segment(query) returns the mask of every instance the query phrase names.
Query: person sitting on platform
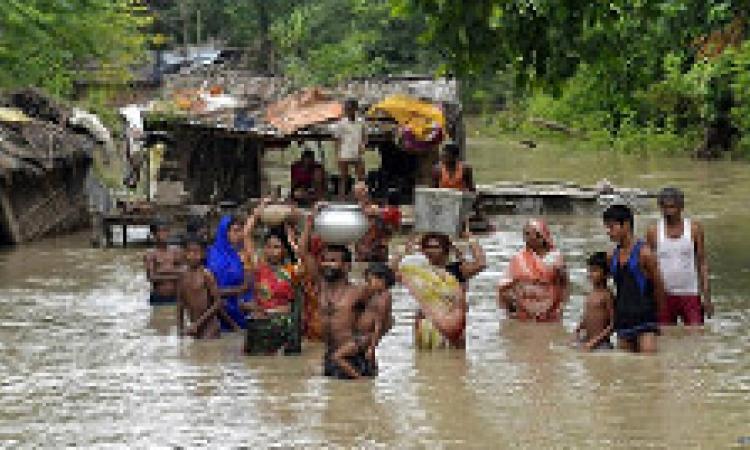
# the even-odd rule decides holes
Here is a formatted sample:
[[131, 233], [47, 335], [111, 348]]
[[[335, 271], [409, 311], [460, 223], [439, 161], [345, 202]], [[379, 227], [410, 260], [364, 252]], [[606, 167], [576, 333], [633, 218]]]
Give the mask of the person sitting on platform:
[[441, 162], [434, 167], [433, 172], [433, 179], [432, 186], [435, 188], [446, 188], [455, 189], [463, 191], [475, 191], [472, 168], [467, 164], [460, 160], [460, 150], [457, 144], [453, 142], [449, 142], [444, 147], [442, 155]]
[[300, 206], [308, 206], [323, 198], [325, 182], [325, 172], [323, 166], [316, 162], [313, 150], [306, 149], [302, 154], [300, 159], [291, 165], [291, 188], [293, 200]]
[[147, 252], [144, 258], [147, 278], [152, 287], [149, 301], [152, 305], [157, 304], [169, 304], [176, 302], [176, 283], [182, 271], [181, 265], [182, 255], [179, 249], [170, 248], [168, 244], [170, 230], [169, 225], [165, 220], [157, 219], [151, 227], [151, 232], [155, 242], [155, 247]]

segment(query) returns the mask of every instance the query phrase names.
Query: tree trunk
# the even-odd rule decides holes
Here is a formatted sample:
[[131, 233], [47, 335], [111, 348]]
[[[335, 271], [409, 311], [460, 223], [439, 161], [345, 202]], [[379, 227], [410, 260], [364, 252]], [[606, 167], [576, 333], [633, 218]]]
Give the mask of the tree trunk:
[[271, 57], [270, 32], [270, 20], [267, 2], [267, 0], [255, 0], [258, 17], [258, 21], [260, 41], [260, 57], [258, 63], [258, 69], [264, 74], [268, 75], [271, 71]]

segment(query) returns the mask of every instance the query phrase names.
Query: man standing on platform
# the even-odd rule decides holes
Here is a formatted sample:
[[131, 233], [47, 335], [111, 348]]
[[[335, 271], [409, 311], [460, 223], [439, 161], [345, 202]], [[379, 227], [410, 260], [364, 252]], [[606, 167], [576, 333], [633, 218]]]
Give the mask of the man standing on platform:
[[353, 99], [348, 99], [344, 105], [344, 110], [345, 116], [336, 126], [336, 133], [337, 137], [336, 146], [336, 152], [340, 178], [339, 179], [338, 193], [339, 199], [343, 200], [347, 194], [347, 189], [350, 167], [354, 167], [355, 174], [357, 181], [364, 181], [365, 171], [363, 158], [365, 148], [367, 144], [366, 128], [363, 122], [357, 120], [357, 112], [358, 106], [357, 101]]

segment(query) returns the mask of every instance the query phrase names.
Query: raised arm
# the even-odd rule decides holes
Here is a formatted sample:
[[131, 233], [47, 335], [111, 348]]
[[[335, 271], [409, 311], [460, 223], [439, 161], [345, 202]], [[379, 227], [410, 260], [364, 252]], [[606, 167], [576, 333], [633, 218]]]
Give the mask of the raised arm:
[[322, 202], [318, 202], [313, 207], [310, 215], [306, 218], [302, 233], [299, 240], [298, 250], [299, 254], [298, 256], [304, 272], [313, 279], [317, 279], [320, 271], [319, 265], [317, 260], [310, 248], [313, 231], [313, 222], [315, 217], [324, 205]]
[[[209, 270], [205, 275], [207, 277], [208, 291], [209, 295], [212, 299], [212, 304], [209, 309], [199, 320], [203, 319], [204, 321], [213, 314], [216, 314], [229, 324], [232, 329], [237, 331], [242, 329], [227, 312], [224, 307], [224, 302], [221, 297], [221, 294], [214, 276]], [[207, 316], [204, 320], [203, 316]]]
[[657, 230], [656, 226], [652, 224], [648, 228], [646, 232], [646, 241], [651, 250], [655, 252], [657, 251]]
[[462, 261], [460, 268], [461, 272], [464, 278], [467, 280], [475, 276], [486, 269], [487, 265], [485, 252], [478, 242], [468, 230], [468, 223], [464, 235], [469, 241], [470, 249], [472, 256], [472, 261]]
[[708, 318], [713, 317], [714, 309], [711, 297], [709, 269], [705, 248], [704, 231], [700, 222], [692, 221], [692, 235], [694, 235], [696, 260], [699, 277], [703, 305], [705, 314]]

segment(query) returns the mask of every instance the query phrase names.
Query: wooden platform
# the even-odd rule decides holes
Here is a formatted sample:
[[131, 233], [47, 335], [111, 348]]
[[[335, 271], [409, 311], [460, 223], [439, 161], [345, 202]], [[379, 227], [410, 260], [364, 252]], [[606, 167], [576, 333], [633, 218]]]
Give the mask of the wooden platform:
[[487, 214], [519, 214], [530, 215], [563, 214], [590, 215], [598, 213], [609, 205], [617, 203], [628, 205], [637, 210], [645, 209], [655, 195], [643, 189], [614, 187], [604, 188], [593, 186], [581, 186], [574, 183], [555, 181], [533, 181], [524, 183], [500, 182], [490, 185], [477, 185], [478, 200], [483, 212]]

